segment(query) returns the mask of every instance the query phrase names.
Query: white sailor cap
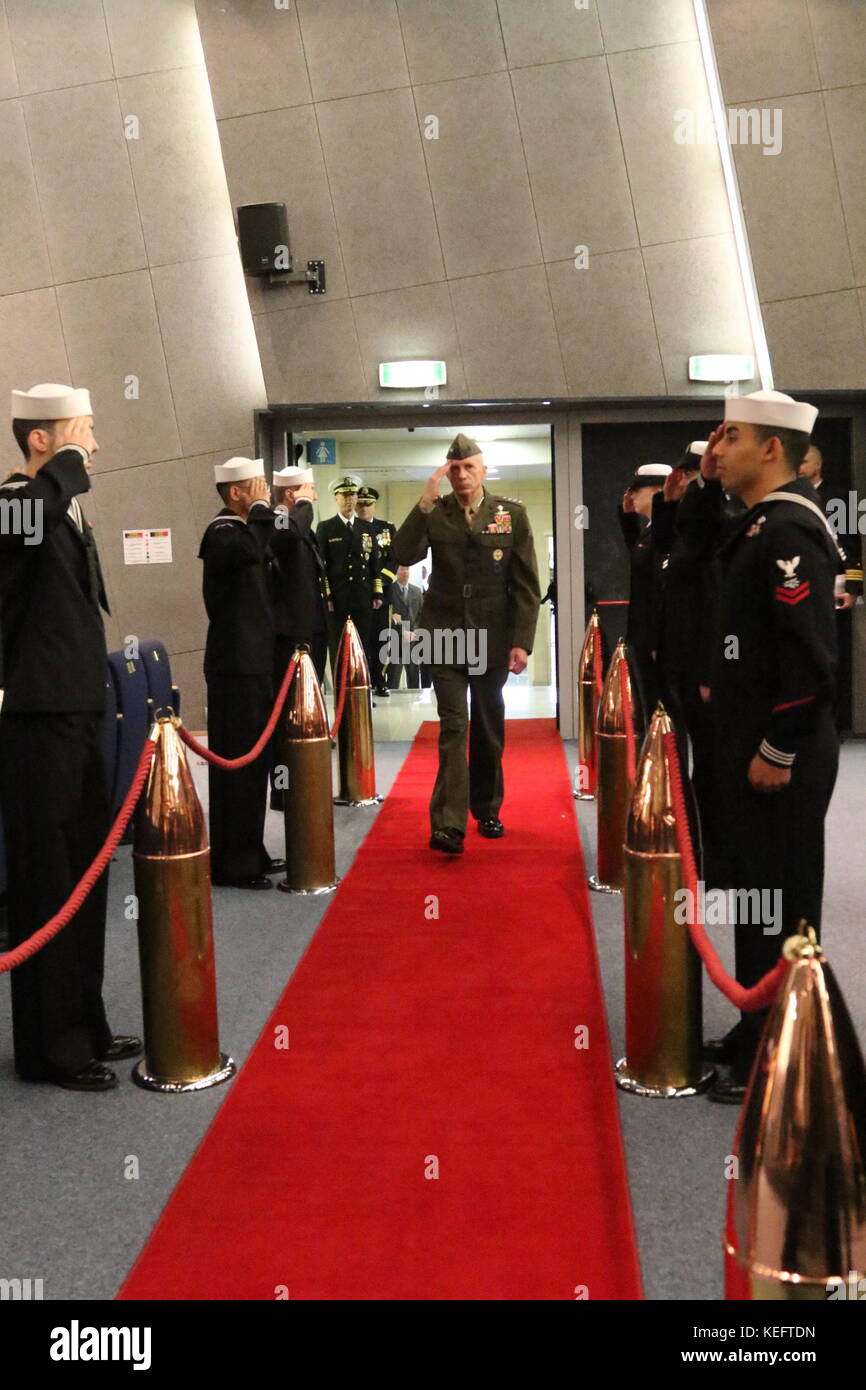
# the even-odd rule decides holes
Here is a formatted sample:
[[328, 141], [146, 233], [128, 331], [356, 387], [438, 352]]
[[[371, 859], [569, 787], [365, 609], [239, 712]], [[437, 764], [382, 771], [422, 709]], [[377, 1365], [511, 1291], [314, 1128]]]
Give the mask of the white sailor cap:
[[629, 485], [628, 491], [636, 491], [643, 487], [663, 485], [667, 477], [672, 471], [670, 465], [658, 463], [651, 463], [639, 466]]
[[56, 383], [40, 383], [27, 391], [11, 390], [11, 418], [27, 420], [51, 420], [70, 419], [92, 415], [89, 390]]
[[287, 468], [273, 472], [273, 484], [278, 487], [299, 486], [305, 483], [313, 483], [314, 477], [312, 468], [287, 467]]
[[214, 479], [217, 484], [226, 483], [239, 483], [255, 477], [264, 476], [264, 462], [261, 458], [254, 460], [242, 457], [233, 457], [223, 464], [214, 465]]
[[688, 447], [687, 453], [697, 456], [699, 459], [702, 458], [708, 446], [708, 440], [697, 440], [690, 443]]
[[789, 429], [810, 435], [819, 410], [810, 404], [798, 402], [786, 394], [772, 390], [755, 392], [741, 397], [730, 397], [726, 399], [724, 420], [728, 421]]

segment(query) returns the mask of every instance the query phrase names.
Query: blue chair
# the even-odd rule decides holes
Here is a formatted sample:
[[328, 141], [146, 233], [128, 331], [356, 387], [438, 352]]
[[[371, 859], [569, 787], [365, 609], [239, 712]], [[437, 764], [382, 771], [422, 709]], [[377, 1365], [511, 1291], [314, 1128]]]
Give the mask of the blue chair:
[[140, 656], [146, 670], [151, 717], [160, 709], [173, 709], [176, 715], [180, 710], [180, 693], [178, 687], [172, 683], [170, 661], [165, 645], [159, 640], [141, 641], [139, 646]]
[[114, 679], [117, 697], [117, 708], [122, 717], [118, 724], [116, 775], [114, 785], [114, 813], [119, 808], [132, 782], [150, 725], [147, 677], [144, 662], [140, 659], [130, 659], [121, 651], [109, 653], [108, 660]]
[[113, 671], [109, 663], [106, 668], [105, 689], [105, 711], [103, 733], [103, 750], [109, 799], [112, 812], [115, 806], [115, 786], [117, 774], [118, 749], [122, 717], [117, 706], [117, 694]]

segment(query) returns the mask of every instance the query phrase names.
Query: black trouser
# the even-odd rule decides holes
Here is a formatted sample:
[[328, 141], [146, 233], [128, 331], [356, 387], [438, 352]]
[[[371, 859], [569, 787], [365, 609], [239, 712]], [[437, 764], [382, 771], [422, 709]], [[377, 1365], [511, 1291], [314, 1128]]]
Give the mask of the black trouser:
[[[320, 685], [324, 682], [327, 657], [327, 634], [323, 631], [318, 631], [306, 638], [280, 634], [275, 635], [274, 699], [282, 683], [288, 664], [298, 647], [305, 644], [309, 647], [310, 654]], [[275, 730], [271, 745], [270, 801], [271, 809], [282, 810], [283, 806], [282, 787], [278, 788], [275, 783], [277, 769], [284, 765], [284, 753], [282, 729], [290, 694], [283, 707], [283, 712]]]
[[[666, 677], [661, 695], [675, 724], [682, 773], [686, 791], [690, 780], [692, 796], [689, 805], [690, 827], [697, 866], [708, 888], [718, 886], [725, 882], [724, 858], [719, 825], [718, 799], [715, 772], [715, 740], [710, 706], [701, 699], [699, 689], [691, 680], [675, 673]], [[689, 751], [691, 755], [691, 771], [689, 777]]]
[[[440, 723], [439, 746], [439, 768], [430, 803], [430, 817], [433, 830], [453, 827], [465, 832], [468, 810], [478, 821], [498, 816], [504, 793], [502, 765], [505, 731], [503, 688], [508, 675], [507, 666], [489, 668], [483, 675], [471, 675], [466, 667], [431, 666], [432, 682], [436, 694]], [[471, 703], [471, 723], [467, 709], [467, 694]], [[466, 744], [467, 723], [469, 727], [468, 764]]]
[[658, 670], [652, 651], [630, 640], [627, 644], [627, 653], [630, 673], [637, 695], [635, 718], [636, 725], [643, 727], [644, 731], [648, 728], [660, 694]]
[[[109, 827], [109, 809], [103, 753], [103, 715], [95, 714], [7, 714], [0, 717], [0, 796], [6, 836], [9, 935], [11, 947], [22, 943], [60, 909], [104, 843]], [[112, 1040], [102, 999], [108, 871], [103, 872], [72, 921], [35, 956], [12, 972], [11, 986], [15, 1066], [24, 1079], [43, 1080], [57, 1073], [74, 1075], [106, 1052]]]
[[391, 627], [391, 609], [387, 600], [383, 600], [382, 607], [372, 610], [371, 623], [369, 632], [368, 661], [372, 658], [374, 665], [370, 668], [373, 687], [380, 690], [390, 687], [389, 671], [390, 663], [381, 661], [382, 644], [389, 638]]
[[[736, 978], [744, 987], [752, 986], [777, 963], [784, 939], [797, 931], [801, 918], [820, 935], [824, 869], [824, 821], [835, 782], [838, 764], [838, 739], [828, 707], [819, 714], [817, 727], [798, 752], [793, 765], [791, 783], [781, 791], [764, 793], [753, 790], [746, 775], [752, 753], [719, 739], [716, 746], [720, 808], [724, 826], [731, 887], [766, 893], [761, 903], [772, 910], [779, 906], [780, 928], [775, 934], [763, 930], [774, 923], [739, 922], [735, 927]], [[766, 1012], [743, 1014], [736, 1033], [737, 1053], [734, 1069], [737, 1079], [746, 1080], [766, 1017]]]
[[[255, 877], [267, 871], [271, 860], [263, 844], [270, 752], [267, 747], [255, 762], [239, 770], [227, 771], [208, 765], [210, 845], [213, 883], [217, 884]], [[233, 758], [244, 754], [256, 743], [264, 728], [273, 707], [273, 677], [266, 675], [208, 677], [207, 682], [208, 712], [208, 747], [223, 757]]]

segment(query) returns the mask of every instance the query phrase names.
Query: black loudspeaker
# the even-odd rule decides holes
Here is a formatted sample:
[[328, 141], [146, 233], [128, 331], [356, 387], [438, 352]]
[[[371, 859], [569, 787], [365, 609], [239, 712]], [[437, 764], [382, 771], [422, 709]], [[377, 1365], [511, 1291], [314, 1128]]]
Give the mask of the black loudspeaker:
[[290, 271], [291, 267], [287, 216], [285, 203], [272, 203], [244, 205], [237, 208], [239, 244], [244, 272], [248, 275], [255, 276]]

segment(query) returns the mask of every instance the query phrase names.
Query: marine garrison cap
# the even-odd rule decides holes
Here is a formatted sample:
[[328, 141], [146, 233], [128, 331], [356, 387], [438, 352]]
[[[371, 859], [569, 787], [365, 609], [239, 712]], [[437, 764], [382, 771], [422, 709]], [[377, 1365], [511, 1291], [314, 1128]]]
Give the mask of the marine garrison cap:
[[727, 397], [725, 405], [725, 421], [791, 429], [810, 436], [819, 410], [810, 404], [798, 402], [786, 394], [774, 391], [757, 391], [742, 397]]
[[651, 463], [640, 466], [637, 470], [628, 487], [627, 491], [635, 491], [648, 486], [663, 486], [672, 469], [669, 465], [657, 463]]
[[380, 499], [380, 493], [376, 488], [369, 485], [363, 485], [358, 491], [357, 500], [359, 504], [371, 503]]
[[11, 418], [35, 421], [69, 419], [92, 415], [90, 395], [88, 390], [55, 383], [42, 383], [25, 391], [11, 390]]
[[214, 466], [214, 480], [216, 484], [239, 483], [260, 476], [264, 477], [264, 463], [262, 459], [253, 460], [242, 457], [233, 457], [225, 463]]
[[334, 495], [352, 493], [357, 493], [362, 481], [353, 475], [345, 475], [328, 486], [330, 491]]
[[475, 440], [459, 432], [450, 445], [446, 456], [447, 460], [462, 460], [482, 454], [481, 448]]

